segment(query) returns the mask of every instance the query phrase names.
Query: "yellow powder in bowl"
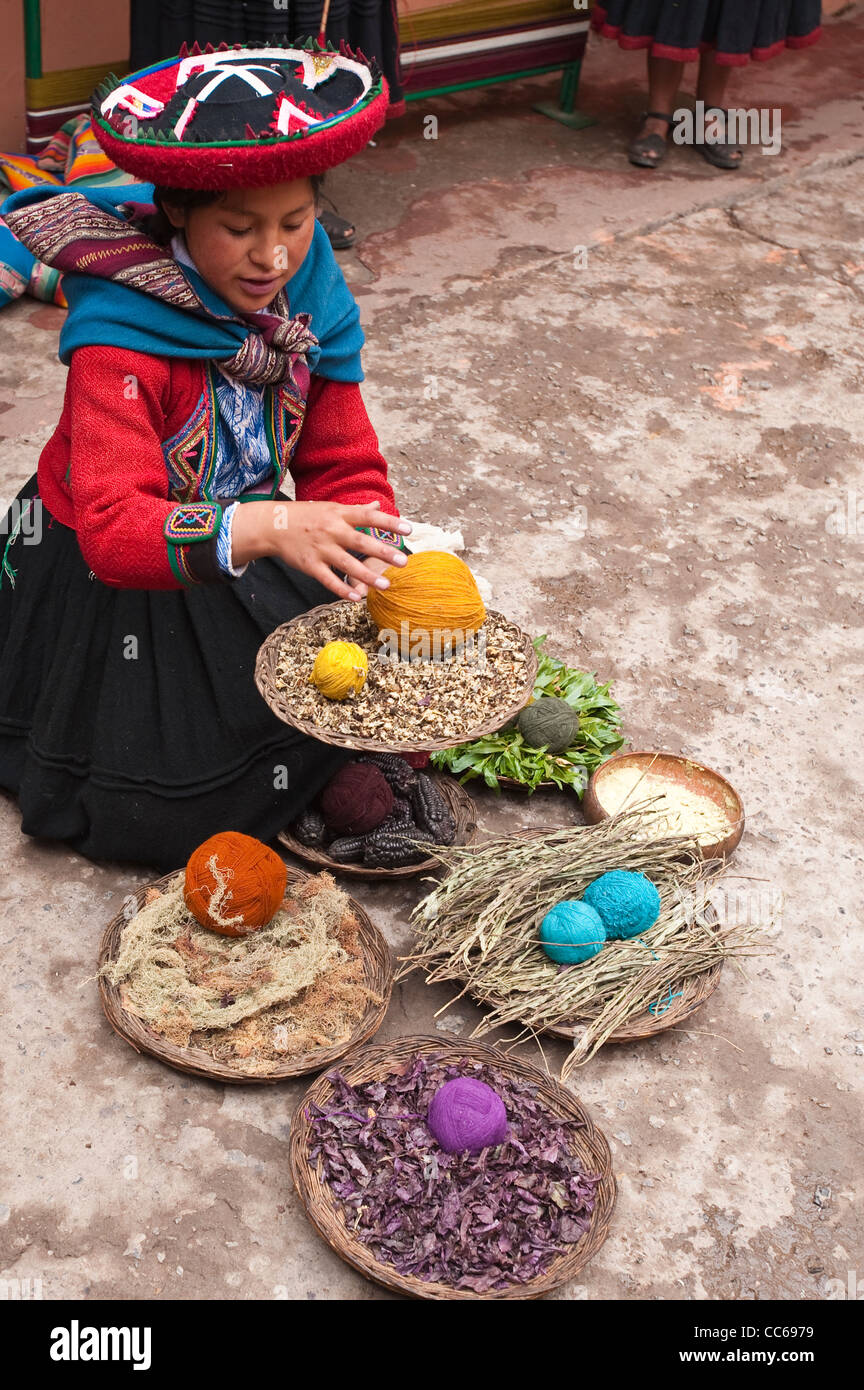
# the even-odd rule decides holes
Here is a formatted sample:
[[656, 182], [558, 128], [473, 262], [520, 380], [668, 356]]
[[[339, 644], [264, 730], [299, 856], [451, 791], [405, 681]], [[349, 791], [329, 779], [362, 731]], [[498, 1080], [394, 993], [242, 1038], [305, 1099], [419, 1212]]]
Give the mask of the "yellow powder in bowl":
[[610, 769], [599, 782], [597, 793], [604, 810], [612, 816], [624, 807], [629, 808], [645, 799], [652, 798], [651, 810], [663, 814], [663, 821], [657, 820], [641, 832], [642, 838], [655, 838], [660, 832], [695, 836], [701, 846], [711, 845], [726, 837], [731, 831], [734, 821], [709, 795], [683, 787], [657, 773], [645, 772], [638, 766], [625, 764]]

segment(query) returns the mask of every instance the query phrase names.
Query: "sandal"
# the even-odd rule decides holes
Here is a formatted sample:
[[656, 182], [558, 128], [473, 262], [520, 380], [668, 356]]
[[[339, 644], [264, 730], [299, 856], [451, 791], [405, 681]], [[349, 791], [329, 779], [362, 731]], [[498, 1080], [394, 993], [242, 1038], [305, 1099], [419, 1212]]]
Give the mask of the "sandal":
[[[666, 155], [668, 144], [667, 139], [656, 133], [649, 133], [645, 135], [638, 135], [631, 142], [628, 148], [628, 158], [631, 163], [640, 167], [655, 168]], [[675, 119], [671, 114], [649, 111], [642, 114], [640, 129], [648, 118], [662, 120], [671, 127]]]
[[[741, 144], [725, 141], [719, 142], [695, 141], [695, 146], [704, 159], [715, 167], [726, 170], [731, 170], [739, 168], [743, 161], [743, 150]], [[718, 107], [712, 107], [705, 110], [705, 118], [718, 114], [722, 114], [724, 118], [724, 134], [728, 120], [728, 111]]]
[[340, 216], [327, 210], [323, 210], [317, 214], [318, 219], [325, 231], [333, 249], [346, 249], [352, 246], [356, 239], [356, 230], [353, 224]]

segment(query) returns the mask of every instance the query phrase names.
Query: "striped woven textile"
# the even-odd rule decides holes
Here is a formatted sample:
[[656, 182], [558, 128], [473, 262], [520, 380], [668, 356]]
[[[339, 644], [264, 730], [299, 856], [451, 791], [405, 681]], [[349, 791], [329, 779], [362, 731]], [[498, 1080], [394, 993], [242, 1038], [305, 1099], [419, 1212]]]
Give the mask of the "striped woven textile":
[[[135, 182], [133, 177], [118, 169], [104, 153], [93, 136], [89, 116], [82, 114], [67, 121], [54, 134], [38, 155], [0, 154], [0, 204], [7, 193], [42, 186], [77, 186]], [[0, 307], [26, 293], [44, 301], [66, 307], [60, 272], [39, 261], [18, 241], [0, 217]]]
[[401, 73], [406, 92], [477, 81], [543, 67], [562, 67], [582, 58], [590, 23], [588, 0], [580, 4], [570, 0], [454, 0], [397, 0], [400, 36]]
[[67, 121], [52, 137], [38, 155], [0, 154], [0, 194], [4, 185], [11, 191], [46, 185], [91, 185], [134, 182], [133, 178], [117, 168], [104, 153], [93, 135], [89, 116], [82, 114]]

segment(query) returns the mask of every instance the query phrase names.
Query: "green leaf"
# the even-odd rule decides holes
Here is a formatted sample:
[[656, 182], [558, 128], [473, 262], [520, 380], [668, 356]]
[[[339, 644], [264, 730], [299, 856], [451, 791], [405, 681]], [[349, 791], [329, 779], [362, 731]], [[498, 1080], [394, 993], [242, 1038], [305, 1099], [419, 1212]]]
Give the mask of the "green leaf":
[[517, 728], [432, 753], [432, 764], [461, 775], [462, 784], [481, 775], [487, 785], [500, 793], [499, 776], [511, 777], [533, 792], [541, 781], [551, 781], [559, 787], [572, 786], [581, 796], [591, 772], [625, 743], [620, 728], [620, 709], [611, 694], [610, 683], [599, 684], [594, 675], [572, 668], [545, 652], [547, 636], [543, 634], [532, 639], [538, 658], [538, 672], [534, 687], [535, 699], [551, 693], [559, 695], [578, 711], [580, 718], [578, 733], [573, 745], [560, 755], [550, 755], [547, 749], [528, 748]]

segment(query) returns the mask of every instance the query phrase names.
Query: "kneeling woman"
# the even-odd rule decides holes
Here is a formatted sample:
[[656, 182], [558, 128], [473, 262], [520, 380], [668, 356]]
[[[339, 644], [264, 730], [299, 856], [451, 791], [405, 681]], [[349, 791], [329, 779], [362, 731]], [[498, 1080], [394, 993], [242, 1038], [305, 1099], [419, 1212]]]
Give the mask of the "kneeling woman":
[[268, 710], [252, 681], [256, 650], [274, 627], [335, 596], [360, 601], [388, 565], [406, 561], [405, 533], [360, 392], [360, 317], [315, 214], [319, 175], [361, 149], [385, 118], [387, 86], [374, 68], [346, 53], [264, 47], [186, 54], [129, 77], [93, 98], [94, 129], [117, 165], [153, 183], [86, 192], [32, 190], [7, 199], [2, 214], [21, 241], [41, 260], [62, 271], [70, 312], [61, 334], [60, 357], [69, 367], [62, 418], [7, 518], [0, 588], [0, 785], [18, 797], [24, 833], [66, 842], [88, 857], [121, 859], [173, 870], [208, 835], [231, 827], [268, 841], [294, 818], [350, 754], [292, 731]]

